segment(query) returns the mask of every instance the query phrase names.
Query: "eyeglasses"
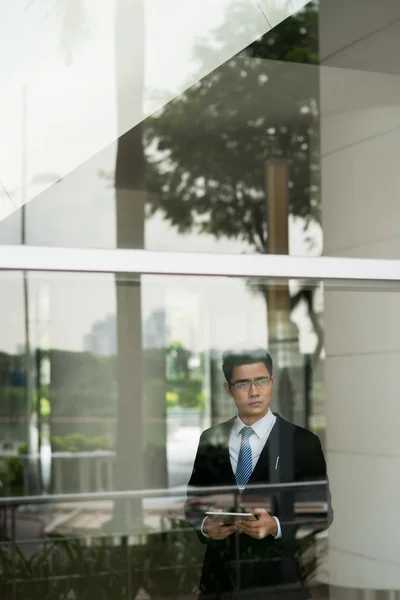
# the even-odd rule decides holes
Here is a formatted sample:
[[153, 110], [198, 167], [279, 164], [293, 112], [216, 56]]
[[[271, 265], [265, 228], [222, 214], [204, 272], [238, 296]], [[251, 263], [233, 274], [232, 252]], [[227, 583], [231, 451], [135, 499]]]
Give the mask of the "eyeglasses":
[[268, 386], [271, 381], [272, 381], [272, 377], [264, 377], [266, 378], [261, 378], [251, 381], [253, 380], [240, 380], [236, 382], [231, 382], [230, 384], [231, 386], [235, 386], [237, 390], [249, 390], [253, 384], [258, 388], [262, 388]]

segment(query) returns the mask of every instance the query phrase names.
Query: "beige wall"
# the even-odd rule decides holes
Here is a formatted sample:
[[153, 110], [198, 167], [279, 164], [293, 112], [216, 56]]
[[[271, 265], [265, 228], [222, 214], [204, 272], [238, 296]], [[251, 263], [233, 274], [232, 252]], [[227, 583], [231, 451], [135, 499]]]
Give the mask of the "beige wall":
[[[348, 587], [369, 590], [400, 590], [400, 518], [399, 514], [400, 482], [400, 406], [399, 397], [400, 345], [399, 292], [374, 288], [351, 291], [326, 289], [325, 302], [327, 420], [327, 457], [336, 519], [329, 536], [329, 581], [338, 597], [349, 597]], [[400, 75], [400, 1], [321, 0], [320, 30], [322, 66], [321, 71], [321, 117], [322, 189], [325, 255], [399, 259], [400, 253]]]

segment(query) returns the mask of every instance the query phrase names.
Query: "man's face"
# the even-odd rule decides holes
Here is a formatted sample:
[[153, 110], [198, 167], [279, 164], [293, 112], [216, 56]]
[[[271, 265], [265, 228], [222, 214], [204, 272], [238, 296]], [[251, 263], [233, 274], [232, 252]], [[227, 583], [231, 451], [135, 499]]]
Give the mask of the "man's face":
[[[233, 397], [235, 403], [240, 417], [248, 426], [260, 419], [267, 414], [269, 406], [272, 400], [272, 392], [274, 384], [274, 377], [271, 376], [266, 366], [263, 362], [234, 367], [231, 381], [234, 385], [229, 386], [227, 382], [223, 384], [229, 395]], [[252, 382], [257, 381], [261, 382], [258, 386], [254, 385], [249, 386], [250, 381]]]

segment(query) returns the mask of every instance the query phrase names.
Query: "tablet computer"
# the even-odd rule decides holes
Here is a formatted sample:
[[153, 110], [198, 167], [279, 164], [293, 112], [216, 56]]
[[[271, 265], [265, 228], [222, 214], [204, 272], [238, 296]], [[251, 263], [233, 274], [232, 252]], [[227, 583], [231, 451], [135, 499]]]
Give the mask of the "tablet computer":
[[208, 511], [204, 513], [212, 520], [226, 524], [226, 525], [235, 523], [238, 520], [256, 520], [259, 518], [251, 512], [218, 512]]

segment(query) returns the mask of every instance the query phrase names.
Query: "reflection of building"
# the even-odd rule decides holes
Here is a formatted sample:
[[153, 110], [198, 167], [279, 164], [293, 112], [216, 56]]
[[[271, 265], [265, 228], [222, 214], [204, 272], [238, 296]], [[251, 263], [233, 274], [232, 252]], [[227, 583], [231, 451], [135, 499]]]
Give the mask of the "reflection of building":
[[115, 315], [108, 315], [104, 321], [98, 321], [93, 324], [91, 332], [84, 336], [84, 350], [100, 356], [111, 356], [116, 354], [116, 342], [117, 338], [116, 333], [116, 319]]
[[144, 348], [162, 348], [166, 346], [167, 341], [166, 318], [165, 311], [153, 311], [145, 322], [143, 328], [143, 332], [142, 336]]
[[[116, 354], [117, 342], [116, 315], [109, 315], [102, 321], [98, 321], [94, 323], [90, 332], [84, 336], [84, 350], [93, 354], [101, 356], [111, 356]], [[161, 348], [166, 346], [166, 316], [164, 311], [154, 311], [144, 323], [142, 336], [144, 348]]]

